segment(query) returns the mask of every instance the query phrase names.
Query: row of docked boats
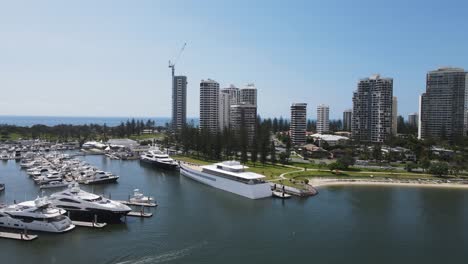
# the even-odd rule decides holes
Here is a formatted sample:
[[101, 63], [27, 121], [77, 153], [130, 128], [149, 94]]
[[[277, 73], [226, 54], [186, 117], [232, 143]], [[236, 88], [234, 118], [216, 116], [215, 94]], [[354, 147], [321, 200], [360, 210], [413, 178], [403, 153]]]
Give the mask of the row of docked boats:
[[[123, 216], [125, 216], [131, 212], [131, 208], [120, 202], [108, 199], [102, 196], [87, 192], [81, 189], [77, 183], [71, 183], [66, 190], [54, 193], [49, 196], [39, 197], [33, 201], [28, 201], [16, 204], [0, 207], [0, 227], [47, 232], [60, 233], [66, 232], [71, 230], [75, 227], [71, 219], [75, 220], [94, 221], [115, 222], [120, 221]], [[134, 195], [128, 201], [132, 203], [149, 204], [155, 200], [151, 197], [145, 196], [136, 189]]]
[[43, 152], [56, 151], [71, 150], [75, 149], [79, 146], [78, 142], [60, 143], [55, 143], [39, 140], [20, 140], [7, 143], [0, 144], [0, 160], [5, 160], [14, 159], [19, 160], [24, 158], [28, 158], [36, 152]]
[[19, 166], [27, 171], [25, 172], [33, 179], [36, 184], [40, 185], [40, 189], [50, 188], [66, 187], [69, 183], [73, 181], [84, 184], [92, 184], [116, 182], [120, 177], [109, 172], [103, 171], [78, 159], [72, 159], [68, 154], [54, 153], [56, 152], [47, 154], [39, 153], [32, 158], [28, 159], [22, 159]]

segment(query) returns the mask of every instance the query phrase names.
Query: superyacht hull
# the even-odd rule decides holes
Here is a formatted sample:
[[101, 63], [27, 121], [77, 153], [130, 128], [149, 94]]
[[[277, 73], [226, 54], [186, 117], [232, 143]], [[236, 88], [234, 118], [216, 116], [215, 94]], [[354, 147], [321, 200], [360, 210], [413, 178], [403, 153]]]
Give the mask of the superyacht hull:
[[73, 220], [91, 221], [97, 220], [97, 222], [118, 223], [122, 221], [122, 217], [128, 214], [131, 211], [113, 211], [97, 209], [90, 208], [87, 210], [74, 209], [70, 207], [66, 206], [56, 206], [67, 210], [67, 215]]
[[180, 166], [180, 171], [181, 175], [185, 176], [199, 182], [219, 189], [239, 195], [247, 198], [254, 199], [259, 199], [264, 198], [271, 197], [272, 194], [270, 185], [267, 183], [252, 184], [248, 184], [241, 182], [229, 179], [208, 174], [192, 168], [189, 166], [182, 164]]
[[143, 159], [141, 159], [141, 162], [147, 163], [159, 168], [167, 170], [174, 170], [178, 168], [178, 165], [175, 163], [166, 163], [153, 160]]

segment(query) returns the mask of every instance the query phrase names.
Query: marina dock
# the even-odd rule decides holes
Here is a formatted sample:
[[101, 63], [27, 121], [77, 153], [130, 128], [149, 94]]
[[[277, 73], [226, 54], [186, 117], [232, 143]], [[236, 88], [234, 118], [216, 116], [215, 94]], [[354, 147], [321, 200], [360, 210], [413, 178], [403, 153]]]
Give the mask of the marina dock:
[[128, 213], [127, 216], [134, 217], [139, 217], [148, 218], [153, 216], [153, 214], [151, 213], [147, 213], [143, 211], [132, 211]]
[[39, 237], [36, 235], [27, 234], [21, 233], [0, 232], [0, 238], [12, 239], [16, 240], [31, 241]]
[[102, 228], [108, 225], [106, 224], [108, 223], [100, 223], [90, 222], [76, 221], [72, 221], [72, 222], [75, 226], [82, 227], [98, 228]]
[[135, 206], [152, 207], [157, 207], [158, 205], [159, 204], [153, 203], [143, 203], [133, 202], [117, 200], [113, 200], [115, 201], [126, 205]]

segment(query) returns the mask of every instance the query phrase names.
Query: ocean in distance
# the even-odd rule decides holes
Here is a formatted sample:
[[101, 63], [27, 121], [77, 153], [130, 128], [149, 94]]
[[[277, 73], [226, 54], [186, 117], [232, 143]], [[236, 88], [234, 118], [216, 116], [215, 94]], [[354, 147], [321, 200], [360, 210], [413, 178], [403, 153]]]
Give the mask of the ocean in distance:
[[[110, 127], [114, 126], [118, 126], [121, 122], [125, 122], [134, 118], [137, 120], [144, 120], [145, 122], [149, 119], [155, 121], [157, 126], [165, 126], [166, 123], [170, 122], [170, 117], [88, 117], [56, 116], [10, 116], [0, 115], [0, 124], [4, 124], [20, 126], [27, 126], [29, 127], [35, 125], [40, 124], [48, 126], [53, 126], [61, 124], [78, 125], [93, 124], [97, 124], [101, 125], [105, 124]], [[193, 121], [194, 125], [198, 125], [198, 118], [187, 118], [187, 122], [190, 123]]]

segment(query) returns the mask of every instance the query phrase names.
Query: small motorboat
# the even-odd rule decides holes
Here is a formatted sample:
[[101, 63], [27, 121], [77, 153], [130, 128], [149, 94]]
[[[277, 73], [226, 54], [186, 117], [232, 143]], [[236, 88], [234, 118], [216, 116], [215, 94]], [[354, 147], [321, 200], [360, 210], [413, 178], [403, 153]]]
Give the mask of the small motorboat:
[[40, 185], [40, 189], [55, 188], [66, 187], [70, 184], [68, 182], [64, 181], [52, 181], [45, 184]]
[[286, 199], [291, 198], [291, 195], [284, 192], [276, 191], [272, 191], [272, 196], [277, 198]]
[[5, 184], [1, 183], [0, 184], [0, 192], [4, 191], [5, 189]]
[[129, 201], [130, 203], [141, 204], [150, 204], [154, 203], [154, 197], [144, 196], [145, 195], [138, 190], [140, 189], [135, 189], [132, 197], [130, 197]]

